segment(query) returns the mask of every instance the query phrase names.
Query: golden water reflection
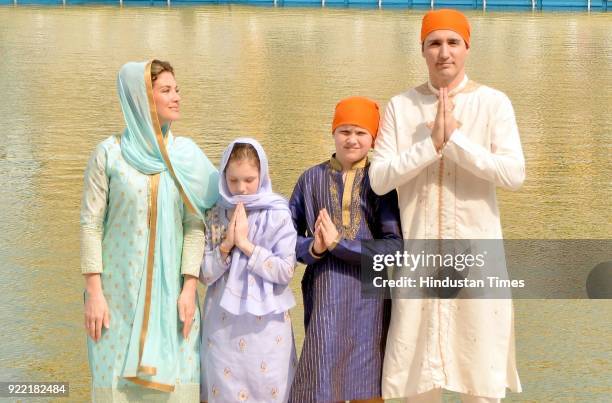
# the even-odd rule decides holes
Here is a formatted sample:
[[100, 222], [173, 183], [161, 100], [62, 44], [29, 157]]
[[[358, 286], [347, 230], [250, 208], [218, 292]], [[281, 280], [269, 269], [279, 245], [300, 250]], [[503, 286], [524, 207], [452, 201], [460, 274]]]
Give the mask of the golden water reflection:
[[[173, 62], [182, 94], [183, 119], [174, 126], [174, 133], [191, 136], [217, 164], [223, 149], [236, 136], [253, 136], [261, 140], [269, 155], [274, 189], [287, 196], [302, 170], [327, 158], [333, 147], [329, 133], [333, 108], [338, 99], [353, 94], [368, 95], [384, 104], [390, 97], [427, 79], [417, 40], [422, 11], [400, 11], [235, 7], [125, 8], [90, 6], [86, 7], [0, 7], [0, 114], [5, 122], [0, 150], [1, 223], [0, 263], [5, 277], [0, 285], [2, 342], [0, 346], [0, 380], [45, 380], [70, 381], [72, 401], [84, 401], [90, 394], [81, 306], [82, 281], [78, 266], [78, 220], [82, 175], [87, 158], [98, 142], [123, 128], [115, 87], [115, 74], [124, 62], [158, 57]], [[506, 238], [609, 238], [612, 234], [612, 158], [612, 14], [605, 14], [469, 12], [474, 31], [468, 71], [471, 78], [506, 92], [514, 103], [527, 162], [527, 180], [520, 192], [498, 192]], [[525, 392], [508, 400], [546, 401], [551, 399], [601, 401], [612, 392], [610, 383], [611, 301], [530, 301], [516, 301], [518, 363]], [[303, 338], [301, 304], [292, 313], [298, 346]], [[300, 300], [300, 269], [291, 287]]]

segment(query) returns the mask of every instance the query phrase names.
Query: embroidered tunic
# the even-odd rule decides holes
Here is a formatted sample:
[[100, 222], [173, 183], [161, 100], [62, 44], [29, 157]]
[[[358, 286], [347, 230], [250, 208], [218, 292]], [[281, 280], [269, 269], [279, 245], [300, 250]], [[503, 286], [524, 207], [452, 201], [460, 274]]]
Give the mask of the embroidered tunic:
[[[400, 231], [396, 192], [392, 191], [384, 196], [378, 196], [370, 189], [366, 159], [357, 163], [347, 173], [344, 182], [340, 163], [333, 156], [332, 159], [308, 169], [299, 178], [289, 204], [298, 233], [297, 259], [308, 265], [302, 281], [305, 317], [305, 339], [291, 393], [291, 403], [312, 403], [364, 399], [381, 396], [380, 384], [384, 343], [389, 311], [389, 300], [362, 297], [360, 275], [361, 239], [399, 238]], [[321, 208], [326, 208], [342, 238], [335, 248], [319, 259], [313, 255], [311, 248], [315, 222]]]
[[[392, 98], [387, 107], [375, 148], [370, 171], [372, 187], [380, 195], [397, 188], [404, 239], [502, 239], [502, 233], [495, 191], [497, 186], [513, 190], [520, 188], [525, 176], [524, 160], [513, 109], [509, 99], [500, 91], [469, 81], [466, 76], [462, 83], [449, 94], [456, 104], [453, 113], [460, 125], [440, 153], [436, 151], [427, 124], [434, 121], [437, 109], [437, 91], [428, 83]], [[480, 396], [496, 398], [504, 397], [506, 387], [514, 391], [521, 390], [515, 362], [513, 312], [511, 300], [427, 299], [394, 299], [383, 373], [383, 398], [407, 397], [438, 388]]]
[[[217, 206], [206, 213], [206, 246], [201, 268], [200, 280], [208, 286], [202, 316], [202, 342], [201, 365], [202, 371], [201, 400], [211, 402], [286, 402], [297, 361], [291, 322], [289, 312], [271, 313], [259, 316], [248, 313], [235, 315], [222, 308], [220, 302], [227, 285], [230, 267], [229, 258], [223, 261], [219, 247], [224, 238], [231, 215], [229, 211]], [[284, 233], [283, 240], [272, 251], [256, 245], [253, 253], [248, 262], [249, 280], [254, 282], [256, 275], [274, 283], [276, 288], [275, 295], [286, 289], [294, 273], [295, 257], [295, 232], [288, 211], [275, 211], [276, 226], [266, 230]]]
[[[100, 273], [104, 295], [110, 309], [110, 329], [102, 328], [102, 338], [97, 342], [87, 338], [89, 361], [92, 374], [92, 401], [165, 401], [197, 401], [199, 394], [199, 316], [198, 312], [188, 340], [178, 335], [180, 342], [174, 389], [172, 393], [144, 388], [125, 379], [123, 375], [132, 330], [143, 313], [136, 310], [138, 298], [144, 294], [144, 288], [141, 284], [145, 271], [149, 233], [150, 197], [150, 176], [142, 174], [126, 162], [122, 157], [119, 137], [113, 136], [100, 143], [90, 158], [85, 175], [81, 215], [82, 261], [82, 273]], [[176, 263], [176, 284], [180, 282], [181, 274], [198, 275], [204, 235], [203, 221], [186, 210], [177, 189], [173, 188], [175, 208], [167, 210], [174, 215], [177, 254], [183, 258]], [[167, 326], [181, 332], [180, 323], [168, 323]], [[174, 138], [169, 133], [168, 147], [182, 138]], [[177, 292], [172, 302], [176, 306]]]

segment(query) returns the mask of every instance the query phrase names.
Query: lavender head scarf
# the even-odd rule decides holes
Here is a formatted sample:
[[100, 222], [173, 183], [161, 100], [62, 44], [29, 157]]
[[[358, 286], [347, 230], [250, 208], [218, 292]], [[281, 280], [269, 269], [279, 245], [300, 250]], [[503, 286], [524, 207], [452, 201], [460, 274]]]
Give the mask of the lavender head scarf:
[[[253, 138], [238, 138], [227, 147], [221, 159], [219, 188], [220, 194], [219, 205], [225, 209], [233, 209], [239, 202], [243, 203], [247, 212], [249, 229], [248, 238], [253, 244], [272, 252], [272, 254], [295, 264], [295, 244], [297, 238], [286, 199], [272, 191], [271, 181], [269, 177], [267, 157], [261, 145]], [[228, 279], [219, 304], [229, 312], [236, 315], [247, 313], [258, 315], [285, 312], [296, 304], [290, 288], [286, 285], [276, 284], [264, 279], [259, 275], [251, 273], [248, 267], [249, 258], [236, 247], [232, 252]], [[260, 162], [259, 188], [255, 194], [247, 195], [232, 195], [228, 188], [225, 172], [231, 152], [237, 143], [251, 144], [257, 152]]]

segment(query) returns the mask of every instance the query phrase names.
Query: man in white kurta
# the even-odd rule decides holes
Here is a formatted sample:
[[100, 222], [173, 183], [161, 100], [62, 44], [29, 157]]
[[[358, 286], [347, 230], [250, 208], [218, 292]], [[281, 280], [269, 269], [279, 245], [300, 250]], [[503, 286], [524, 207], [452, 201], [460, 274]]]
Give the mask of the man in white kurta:
[[[429, 81], [394, 97], [389, 102], [376, 143], [370, 170], [371, 185], [376, 194], [384, 194], [396, 188], [398, 193], [403, 235], [404, 239], [502, 239], [502, 233], [495, 191], [497, 186], [514, 191], [521, 186], [525, 178], [524, 159], [513, 109], [510, 100], [501, 92], [470, 80], [465, 74], [464, 63], [469, 53], [469, 25], [464, 15], [454, 10], [437, 10], [424, 16], [421, 37], [423, 53], [429, 72]], [[408, 402], [439, 402], [442, 389], [459, 392], [464, 402], [495, 402], [504, 397], [506, 388], [516, 392], [521, 391], [515, 360], [513, 312], [511, 299], [395, 299], [393, 303], [392, 317], [385, 354], [382, 385], [384, 398], [406, 398]]]

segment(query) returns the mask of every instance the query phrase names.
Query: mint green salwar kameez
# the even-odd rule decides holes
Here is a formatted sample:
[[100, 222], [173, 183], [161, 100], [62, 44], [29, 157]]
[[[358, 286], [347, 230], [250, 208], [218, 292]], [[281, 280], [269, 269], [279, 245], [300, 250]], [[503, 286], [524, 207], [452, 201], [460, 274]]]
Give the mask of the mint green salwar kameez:
[[168, 127], [160, 127], [152, 103], [152, 84], [148, 78], [150, 63], [129, 63], [122, 68], [119, 77], [119, 91], [127, 127], [122, 136], [113, 136], [100, 143], [91, 157], [85, 174], [81, 221], [83, 273], [100, 273], [103, 290], [110, 312], [110, 327], [102, 330], [102, 336], [98, 343], [87, 337], [90, 368], [92, 376], [92, 401], [199, 402], [199, 345], [200, 317], [197, 309], [189, 338], [182, 337], [182, 322], [178, 319], [177, 301], [181, 291], [183, 275], [198, 276], [203, 247], [203, 211], [214, 204], [217, 197], [218, 174], [201, 150], [189, 139], [173, 136]]

